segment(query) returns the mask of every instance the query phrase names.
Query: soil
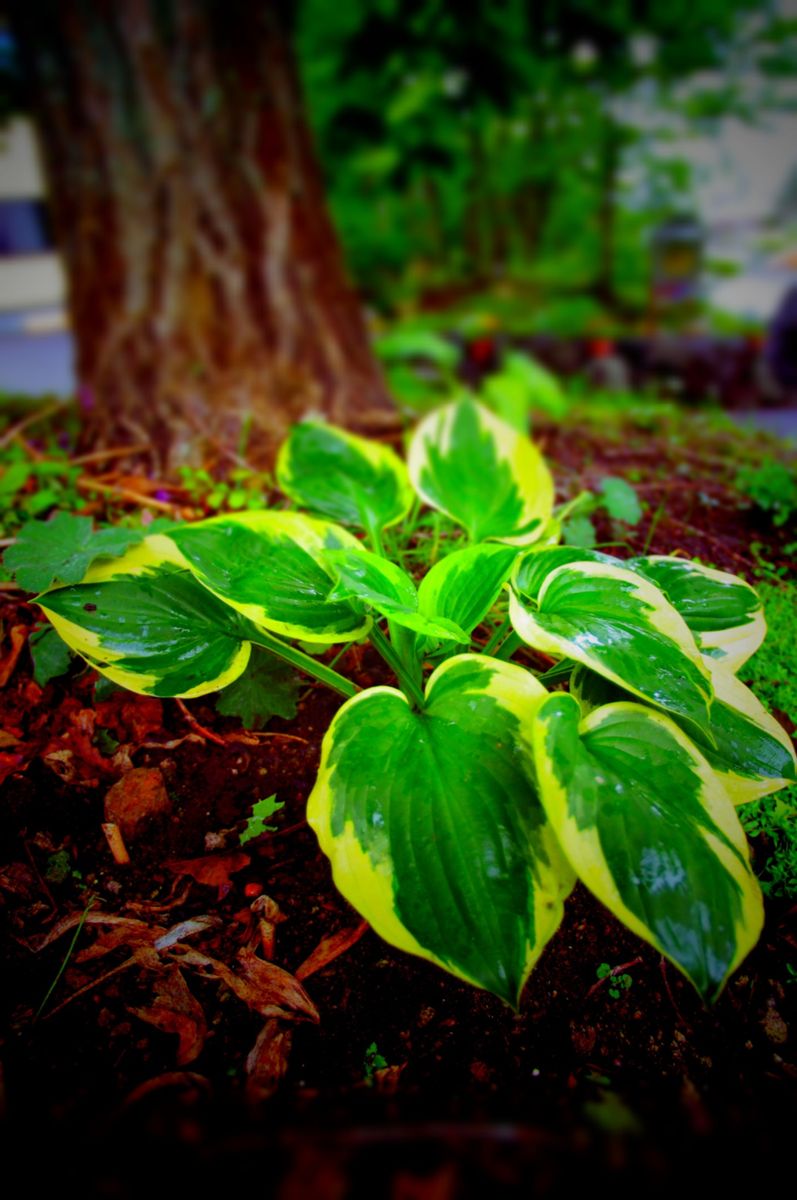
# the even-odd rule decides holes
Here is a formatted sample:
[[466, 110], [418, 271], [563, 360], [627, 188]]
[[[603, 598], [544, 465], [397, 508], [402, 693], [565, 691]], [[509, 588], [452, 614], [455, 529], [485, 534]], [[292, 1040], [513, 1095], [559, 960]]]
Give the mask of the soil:
[[[341, 700], [320, 686], [307, 686], [295, 721], [272, 720], [264, 733], [248, 733], [204, 698], [185, 705], [118, 693], [97, 702], [92, 673], [78, 670], [39, 688], [24, 644], [38, 616], [18, 593], [7, 592], [2, 614], [7, 684], [1, 691], [0, 912], [4, 977], [2, 1063], [6, 1171], [17, 1162], [33, 1192], [77, 1187], [87, 1196], [252, 1192], [281, 1198], [389, 1197], [424, 1200], [518, 1194], [567, 1195], [577, 1186], [644, 1187], [650, 1195], [729, 1184], [761, 1187], [763, 1169], [788, 1153], [797, 1077], [797, 988], [786, 964], [797, 962], [793, 901], [769, 900], [763, 937], [713, 1008], [705, 1009], [684, 978], [618, 923], [580, 886], [567, 903], [565, 919], [527, 984], [519, 1012], [382, 942], [337, 893], [304, 815], [325, 728]], [[549, 428], [535, 431], [555, 469], [561, 499], [609, 474], [631, 476], [648, 512], [635, 532], [598, 521], [599, 540], [620, 544], [616, 552], [682, 553], [752, 577], [751, 543], [763, 543], [772, 569], [787, 565], [788, 535], [733, 493], [731, 445], [690, 436], [681, 446], [660, 431], [617, 435]], [[159, 800], [141, 817], [132, 791], [113, 808], [132, 861], [116, 863], [102, 830], [107, 792], [125, 777]], [[266, 832], [239, 846], [239, 835], [256, 799], [274, 793], [283, 804]], [[380, 661], [353, 646], [337, 668], [364, 685], [385, 679]], [[752, 839], [756, 865], [767, 858], [765, 839]], [[599, 981], [601, 963], [624, 971]], [[156, 769], [166, 790], [151, 787]]]

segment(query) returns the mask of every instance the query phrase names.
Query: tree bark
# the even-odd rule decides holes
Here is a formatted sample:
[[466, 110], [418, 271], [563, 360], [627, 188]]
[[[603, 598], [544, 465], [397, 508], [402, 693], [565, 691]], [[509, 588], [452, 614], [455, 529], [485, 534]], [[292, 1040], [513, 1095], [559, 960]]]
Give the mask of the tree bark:
[[264, 451], [272, 450], [292, 420], [309, 411], [323, 412], [334, 422], [362, 426], [390, 410], [388, 394], [370, 349], [360, 304], [347, 280], [303, 111], [297, 73], [276, 0], [21, 0], [13, 6], [14, 25], [32, 87], [58, 242], [66, 265], [80, 389], [89, 434], [96, 443], [152, 440], [160, 466], [198, 458], [210, 443], [236, 445], [241, 429], [251, 427]]

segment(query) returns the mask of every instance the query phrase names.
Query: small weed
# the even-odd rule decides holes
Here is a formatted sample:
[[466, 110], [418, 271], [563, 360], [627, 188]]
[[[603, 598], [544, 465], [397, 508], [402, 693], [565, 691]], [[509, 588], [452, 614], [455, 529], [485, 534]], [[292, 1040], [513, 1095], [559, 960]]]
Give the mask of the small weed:
[[385, 1069], [388, 1065], [387, 1060], [379, 1053], [376, 1042], [372, 1042], [366, 1049], [363, 1064], [363, 1076], [365, 1083], [369, 1086], [373, 1086], [376, 1071]]
[[259, 800], [254, 803], [251, 814], [247, 819], [247, 823], [239, 838], [239, 844], [243, 845], [267, 832], [274, 832], [277, 827], [267, 823], [268, 819], [285, 806], [283, 802], [276, 801], [276, 792], [270, 796]]
[[608, 993], [611, 998], [618, 999], [623, 991], [627, 990], [632, 986], [633, 980], [630, 974], [626, 972], [619, 974], [613, 974], [614, 969], [609, 963], [603, 962], [596, 968], [596, 975], [598, 980], [610, 978], [611, 984], [608, 988]]
[[797, 511], [797, 474], [782, 463], [772, 459], [768, 459], [759, 465], [744, 465], [738, 472], [735, 479], [735, 485], [738, 491], [752, 500], [757, 507], [770, 514], [775, 526], [784, 526]]
[[743, 826], [748, 836], [762, 839], [762, 848], [766, 852], [761, 861], [754, 864], [764, 895], [791, 898], [797, 896], [797, 786], [793, 786], [776, 793], [740, 807], [739, 814]]
[[69, 852], [65, 849], [60, 849], [49, 856], [45, 867], [44, 876], [48, 883], [58, 886], [71, 879], [81, 888], [85, 887], [82, 874], [74, 865]]
[[586, 548], [593, 548], [598, 544], [595, 529], [589, 514], [603, 509], [613, 522], [617, 522], [623, 527], [636, 526], [642, 518], [643, 511], [634, 488], [624, 478], [607, 476], [602, 479], [597, 493], [584, 492], [566, 507], [560, 516], [568, 515], [562, 526], [563, 539], [566, 544]]
[[797, 725], [797, 680], [794, 673], [794, 647], [797, 642], [797, 584], [789, 582], [760, 582], [757, 589], [763, 604], [769, 634], [760, 648], [741, 670], [741, 677], [753, 690], [767, 708], [782, 711]]
[[267, 501], [269, 492], [273, 489], [273, 480], [270, 475], [245, 468], [234, 468], [225, 479], [216, 479], [205, 468], [181, 467], [180, 472], [182, 486], [195, 501], [211, 512], [236, 511], [262, 508]]

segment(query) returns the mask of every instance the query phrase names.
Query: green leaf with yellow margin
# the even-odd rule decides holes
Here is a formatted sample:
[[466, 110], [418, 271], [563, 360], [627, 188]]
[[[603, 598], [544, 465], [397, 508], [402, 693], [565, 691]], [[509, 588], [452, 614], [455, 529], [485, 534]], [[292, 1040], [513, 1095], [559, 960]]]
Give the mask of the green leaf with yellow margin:
[[[710, 710], [710, 739], [686, 727], [677, 716], [672, 717], [692, 737], [700, 751], [715, 771], [734, 804], [743, 804], [772, 793], [797, 780], [794, 749], [789, 735], [746, 686], [725, 666], [706, 657], [705, 662], [711, 676], [715, 694]], [[585, 714], [604, 704], [630, 699], [627, 692], [580, 665], [572, 673], [569, 690], [579, 701]]]
[[515, 548], [496, 544], [482, 544], [453, 552], [434, 565], [421, 581], [418, 589], [419, 605], [422, 612], [433, 618], [443, 618], [452, 621], [468, 634], [482, 621], [495, 602], [510, 574], [518, 552]]
[[[559, 658], [570, 657], [647, 701], [684, 719], [692, 730], [708, 732], [712, 688], [707, 668], [684, 621], [655, 585], [640, 575], [606, 561], [594, 552], [580, 551], [568, 547], [528, 554], [516, 568], [510, 600], [510, 617], [517, 634], [532, 647]], [[540, 564], [562, 562], [547, 572], [541, 572]]]
[[536, 445], [474, 400], [462, 399], [434, 411], [419, 424], [411, 440], [408, 456], [409, 474], [417, 494], [430, 506], [443, 512], [467, 530], [471, 541], [498, 540], [520, 545], [537, 541], [552, 516], [554, 492], [552, 477]]
[[648, 556], [629, 560], [625, 565], [642, 574], [656, 584], [684, 619], [693, 633], [700, 648], [735, 673], [760, 646], [766, 634], [766, 623], [761, 602], [754, 589], [740, 577], [687, 560], [663, 556]]
[[306, 421], [295, 426], [278, 454], [276, 473], [281, 489], [296, 502], [337, 521], [373, 532], [394, 524], [406, 516], [413, 501], [413, 494], [405, 465], [394, 451], [381, 443], [356, 436], [334, 426], [319, 422]]
[[340, 526], [293, 512], [267, 510], [228, 514], [177, 528], [168, 534], [182, 565], [191, 570], [203, 586], [248, 619], [278, 635], [326, 644], [359, 639], [371, 625], [361, 606], [348, 600], [328, 600], [335, 576], [324, 563], [327, 550], [358, 549], [361, 543]]
[[37, 601], [67, 645], [116, 684], [136, 692], [157, 696], [199, 696], [226, 686], [240, 676], [249, 662], [251, 646], [247, 638], [248, 622], [232, 608], [214, 597], [179, 562], [179, 556], [168, 539], [157, 536], [147, 539], [115, 561], [91, 566], [81, 583], [52, 589], [40, 595]]
[[331, 551], [324, 558], [338, 580], [329, 595], [329, 601], [356, 599], [371, 607], [392, 621], [419, 634], [438, 639], [468, 644], [469, 637], [458, 625], [447, 619], [424, 615], [419, 609], [418, 594], [413, 581], [400, 567], [389, 560], [360, 547], [356, 550]]
[[403, 694], [389, 687], [372, 688], [342, 706], [324, 740], [320, 770], [308, 804], [308, 819], [332, 864], [336, 886], [382, 937], [399, 948], [422, 957], [516, 1005], [528, 973], [561, 920], [564, 899], [574, 878], [549, 827], [537, 796], [530, 751], [530, 730], [534, 712], [547, 693], [523, 668], [485, 657], [461, 654], [447, 661], [429, 677], [423, 711], [413, 711]]
[[683, 732], [666, 716], [634, 703], [616, 703], [597, 709], [582, 721], [578, 703], [573, 696], [554, 694], [541, 704], [534, 724], [533, 741], [541, 799], [564, 850], [582, 881], [623, 923], [672, 961], [691, 981], [705, 1000], [714, 1001], [729, 977], [756, 942], [763, 923], [762, 893], [750, 867], [746, 838], [730, 800], [711, 767]]

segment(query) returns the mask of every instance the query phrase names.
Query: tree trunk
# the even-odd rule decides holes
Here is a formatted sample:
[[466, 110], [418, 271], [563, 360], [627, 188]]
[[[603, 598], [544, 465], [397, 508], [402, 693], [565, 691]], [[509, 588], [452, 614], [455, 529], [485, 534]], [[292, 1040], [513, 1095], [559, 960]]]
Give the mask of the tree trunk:
[[90, 435], [98, 442], [152, 441], [160, 466], [197, 458], [210, 444], [235, 445], [242, 427], [251, 426], [264, 450], [272, 449], [292, 420], [309, 411], [323, 411], [332, 421], [362, 427], [391, 409], [383, 380], [370, 351], [363, 315], [345, 274], [305, 119], [292, 53], [274, 0], [22, 0], [13, 6], [15, 30], [32, 84], [58, 241], [66, 265], [81, 394]]

